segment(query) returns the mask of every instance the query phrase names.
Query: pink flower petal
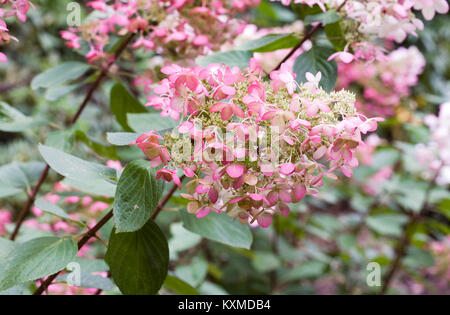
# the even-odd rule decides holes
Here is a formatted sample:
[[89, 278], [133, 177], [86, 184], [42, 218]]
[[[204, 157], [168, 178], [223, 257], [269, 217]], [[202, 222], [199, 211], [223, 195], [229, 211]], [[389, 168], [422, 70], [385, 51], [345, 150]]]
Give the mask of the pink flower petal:
[[238, 178], [242, 176], [244, 172], [244, 166], [237, 164], [231, 164], [231, 165], [227, 167], [226, 171], [228, 175], [232, 178]]

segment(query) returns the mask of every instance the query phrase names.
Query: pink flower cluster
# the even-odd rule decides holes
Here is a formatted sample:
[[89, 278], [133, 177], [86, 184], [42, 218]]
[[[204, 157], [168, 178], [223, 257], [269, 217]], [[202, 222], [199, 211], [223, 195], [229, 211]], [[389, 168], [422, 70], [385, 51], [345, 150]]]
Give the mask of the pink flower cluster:
[[[421, 10], [425, 19], [430, 20], [434, 17], [435, 12], [445, 14], [450, 9], [446, 0], [369, 0], [365, 1], [349, 0], [293, 0], [297, 4], [305, 4], [311, 7], [316, 4], [324, 11], [334, 9], [340, 8], [339, 14], [344, 18], [340, 23], [345, 39], [348, 43], [343, 52], [339, 52], [331, 56], [330, 59], [338, 57], [345, 63], [349, 63], [356, 59], [362, 59], [371, 61], [376, 60], [382, 61], [384, 55], [385, 49], [373, 41], [378, 38], [393, 41], [399, 43], [403, 42], [409, 34], [417, 36], [416, 31], [423, 29], [423, 22], [415, 16], [412, 9]], [[280, 1], [285, 5], [290, 5], [291, 0], [271, 0], [274, 1]]]
[[172, 133], [167, 132], [164, 136], [153, 130], [140, 136], [135, 143], [151, 161], [152, 167], [165, 166], [157, 172], [157, 177], [180, 185], [180, 172], [190, 179], [186, 186], [187, 193], [181, 195], [189, 200], [188, 211], [201, 218], [213, 211], [219, 213], [225, 212], [243, 222], [257, 223], [263, 227], [268, 227], [272, 220], [272, 215], [278, 212], [288, 216], [290, 209], [288, 204], [300, 202], [306, 195], [316, 195], [324, 176], [337, 179], [335, 171], [340, 170], [349, 178], [352, 174], [352, 168], [359, 164], [354, 152], [364, 143], [360, 136], [376, 129], [378, 118], [368, 119], [355, 111], [354, 95], [346, 91], [328, 93], [319, 87], [321, 72], [316, 75], [307, 72], [307, 83], [299, 85], [286, 64], [270, 74], [270, 81], [264, 81], [260, 65], [253, 58], [247, 71], [212, 63], [207, 67], [181, 67], [176, 65], [166, 66], [161, 71], [169, 76], [155, 87], [147, 105], [161, 111], [161, 116], [168, 116], [180, 123]]
[[401, 103], [402, 99], [410, 95], [410, 88], [414, 86], [418, 83], [418, 77], [423, 71], [425, 64], [425, 59], [418, 49], [413, 46], [409, 48], [399, 48], [393, 51], [386, 56], [385, 60], [381, 62], [377, 61], [369, 64], [357, 62], [348, 64], [340, 62], [338, 69], [339, 75], [337, 84], [339, 88], [344, 88], [348, 89], [353, 86], [363, 90], [362, 98], [357, 105], [359, 109], [368, 115], [392, 116], [395, 112], [395, 108]]
[[441, 105], [438, 117], [430, 114], [425, 118], [425, 122], [430, 129], [431, 133], [430, 139], [427, 144], [419, 144], [416, 148], [416, 155], [420, 164], [425, 165], [426, 169], [426, 178], [432, 178], [437, 175], [436, 180], [437, 184], [445, 186], [450, 184], [450, 101]]
[[133, 43], [133, 47], [155, 52], [174, 59], [193, 58], [219, 49], [222, 44], [231, 40], [242, 31], [246, 24], [239, 20], [232, 17], [249, 7], [258, 5], [261, 0], [206, 0], [201, 2], [192, 0], [132, 0], [128, 1], [96, 0], [87, 3], [97, 14], [98, 18], [86, 21], [82, 26], [61, 32], [62, 37], [68, 41], [67, 45], [72, 48], [81, 49], [81, 40], [87, 41], [90, 49], [86, 56], [90, 62], [109, 57], [104, 48], [110, 41], [110, 35], [138, 34]]
[[[0, 0], [0, 44], [8, 44], [12, 40], [18, 40], [9, 34], [8, 27], [4, 19], [9, 17], [16, 16], [20, 21], [25, 22], [26, 20], [26, 15], [31, 5], [32, 5], [30, 1], [26, 0]], [[7, 62], [7, 57], [4, 53], [0, 52], [0, 63], [4, 63]]]

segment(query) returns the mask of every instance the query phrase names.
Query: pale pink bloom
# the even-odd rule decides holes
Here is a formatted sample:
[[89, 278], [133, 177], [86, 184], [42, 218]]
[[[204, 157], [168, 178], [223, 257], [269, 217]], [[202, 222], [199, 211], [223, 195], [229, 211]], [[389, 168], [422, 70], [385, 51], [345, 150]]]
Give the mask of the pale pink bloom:
[[419, 10], [421, 10], [423, 15], [426, 20], [432, 20], [435, 14], [435, 12], [437, 12], [441, 14], [446, 14], [449, 10], [449, 5], [447, 1], [445, 0], [415, 0], [414, 7], [414, 9]]
[[109, 206], [109, 204], [104, 202], [98, 201], [96, 202], [94, 202], [91, 206], [90, 204], [89, 210], [92, 212], [102, 211], [108, 208]]
[[212, 112], [221, 112], [221, 119], [225, 121], [230, 119], [233, 115], [233, 114], [241, 118], [242, 118], [246, 117], [242, 109], [237, 105], [233, 103], [229, 102], [230, 103], [223, 102], [219, 102], [211, 107], [210, 110]]

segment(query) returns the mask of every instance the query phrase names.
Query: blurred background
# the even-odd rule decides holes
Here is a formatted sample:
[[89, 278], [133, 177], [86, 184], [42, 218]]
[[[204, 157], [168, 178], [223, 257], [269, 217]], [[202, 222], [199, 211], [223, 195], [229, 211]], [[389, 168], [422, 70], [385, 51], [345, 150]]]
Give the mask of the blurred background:
[[[168, 208], [158, 219], [168, 238], [171, 251], [170, 271], [205, 294], [367, 294], [380, 292], [381, 287], [372, 282], [370, 262], [376, 262], [386, 277], [400, 251], [404, 252], [387, 289], [387, 293], [418, 294], [450, 294], [450, 209], [449, 174], [441, 174], [437, 177], [428, 153], [433, 134], [426, 122], [439, 114], [440, 105], [450, 100], [450, 19], [445, 15], [437, 15], [420, 33], [418, 39], [410, 36], [402, 49], [390, 58], [390, 63], [372, 65], [364, 69], [356, 66], [339, 65], [338, 88], [346, 88], [356, 93], [359, 107], [368, 115], [388, 117], [369, 141], [370, 145], [360, 153], [360, 165], [352, 178], [326, 182], [320, 191], [320, 198], [307, 198], [292, 209], [289, 217], [277, 216], [269, 229], [253, 228], [254, 240], [251, 250], [239, 249], [202, 239], [182, 227], [177, 211], [186, 206], [180, 197], [173, 198]], [[29, 167], [27, 175], [31, 178], [43, 168], [36, 144], [59, 139], [52, 137], [76, 111], [86, 92], [84, 86], [75, 86], [72, 92], [33, 90], [30, 86], [31, 80], [38, 74], [65, 61], [84, 61], [83, 55], [67, 48], [58, 31], [67, 29], [66, 0], [53, 1], [35, 0], [36, 9], [30, 10], [28, 23], [9, 22], [10, 33], [21, 40], [1, 49], [9, 58], [8, 63], [0, 64], [0, 101], [10, 105], [35, 121], [19, 133], [0, 131], [0, 166], [19, 161]], [[76, 126], [77, 133], [69, 135], [70, 151], [76, 156], [120, 167], [133, 159], [142, 157], [139, 149], [126, 147], [117, 148], [107, 144], [106, 132], [123, 130], [109, 109], [109, 93], [115, 81], [110, 80], [102, 85]], [[112, 200], [88, 195], [61, 185], [53, 185], [61, 179], [53, 172], [44, 185], [43, 192], [57, 199], [69, 212], [78, 214], [87, 220], [97, 218]], [[258, 28], [289, 30], [303, 27], [289, 8], [267, 1], [263, 2], [245, 16]], [[122, 80], [133, 95], [145, 103], [144, 94], [132, 84], [134, 78], [126, 73], [141, 73], [153, 66], [147, 55], [126, 52], [121, 67], [113, 76]], [[35, 209], [38, 217], [27, 219], [21, 240], [51, 233], [65, 233], [71, 229], [57, 225], [53, 218], [42, 215]], [[25, 200], [25, 194], [0, 199], [0, 235], [7, 235]], [[90, 244], [84, 255], [91, 258], [102, 258], [105, 249], [100, 242]], [[56, 284], [50, 292], [82, 294], [98, 288], [74, 289]], [[283, 56], [272, 54], [260, 57], [276, 64]], [[401, 78], [401, 83], [388, 78], [388, 73]], [[0, 112], [0, 122], [8, 118], [7, 113]], [[113, 286], [105, 286], [105, 292], [116, 292]], [[103, 236], [107, 239], [109, 231], [106, 226]], [[106, 272], [106, 266], [97, 271]], [[83, 79], [89, 79], [89, 71]]]

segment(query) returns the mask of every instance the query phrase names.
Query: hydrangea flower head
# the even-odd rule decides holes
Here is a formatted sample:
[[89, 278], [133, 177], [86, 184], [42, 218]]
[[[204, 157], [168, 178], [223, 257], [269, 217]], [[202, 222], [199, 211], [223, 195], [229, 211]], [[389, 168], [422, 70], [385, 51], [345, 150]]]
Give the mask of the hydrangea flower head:
[[182, 196], [189, 200], [188, 211], [200, 218], [208, 215], [211, 211], [219, 213], [225, 212], [243, 222], [255, 222], [264, 227], [269, 226], [275, 213], [289, 214], [291, 204], [299, 202], [307, 195], [316, 195], [324, 176], [337, 179], [336, 172], [340, 170], [346, 176], [352, 176], [352, 169], [359, 164], [354, 152], [363, 144], [362, 135], [377, 128], [378, 118], [368, 119], [356, 111], [354, 94], [344, 91], [327, 93], [320, 87], [321, 73], [314, 74], [308, 73], [306, 83], [298, 85], [295, 75], [284, 64], [279, 71], [271, 72], [269, 81], [265, 80], [258, 64], [252, 59], [249, 69], [230, 68], [224, 65], [212, 64], [206, 67], [181, 67], [174, 65], [161, 69], [169, 76], [155, 87], [147, 105], [161, 111], [161, 116], [170, 117], [178, 122], [178, 127], [164, 135], [152, 130], [140, 136], [136, 143], [150, 160], [153, 167], [164, 166], [157, 173], [157, 177], [180, 184], [179, 171], [190, 179], [186, 186], [187, 192]]

